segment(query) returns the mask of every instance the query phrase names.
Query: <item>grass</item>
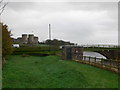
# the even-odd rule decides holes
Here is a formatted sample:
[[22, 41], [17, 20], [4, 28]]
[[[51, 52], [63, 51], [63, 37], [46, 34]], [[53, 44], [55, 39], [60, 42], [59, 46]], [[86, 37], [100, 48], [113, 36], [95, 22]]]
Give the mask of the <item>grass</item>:
[[65, 60], [61, 60], [61, 58], [57, 56], [48, 56], [44, 57], [34, 56], [22, 57], [19, 55], [13, 55], [8, 58], [10, 59], [6, 61], [8, 62], [4, 65], [3, 72], [3, 88], [118, 88], [118, 75], [98, 68], [83, 64], [78, 63], [73, 61]]

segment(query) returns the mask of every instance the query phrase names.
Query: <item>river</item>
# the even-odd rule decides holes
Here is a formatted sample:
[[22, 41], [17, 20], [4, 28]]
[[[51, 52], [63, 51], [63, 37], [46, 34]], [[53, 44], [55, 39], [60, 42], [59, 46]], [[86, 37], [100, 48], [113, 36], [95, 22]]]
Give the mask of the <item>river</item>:
[[83, 54], [83, 56], [88, 56], [100, 58], [106, 59], [106, 57], [96, 52], [86, 51], [84, 51]]

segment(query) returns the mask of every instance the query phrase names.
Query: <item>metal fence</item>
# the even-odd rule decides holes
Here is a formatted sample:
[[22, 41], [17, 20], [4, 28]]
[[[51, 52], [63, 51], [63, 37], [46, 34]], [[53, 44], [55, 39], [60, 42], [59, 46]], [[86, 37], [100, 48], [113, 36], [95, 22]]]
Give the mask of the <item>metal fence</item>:
[[104, 48], [119, 48], [120, 46], [118, 45], [80, 45], [87, 48], [87, 47], [90, 48], [88, 47], [92, 47], [95, 48], [93, 47]]
[[118, 72], [120, 67], [119, 64], [120, 66], [120, 61], [119, 60], [115, 60], [107, 59], [99, 58], [87, 56], [83, 56], [83, 59], [79, 60], [81, 59], [77, 60], [74, 61], [76, 61], [88, 64], [95, 66], [98, 66], [102, 68], [107, 68], [111, 70], [111, 69], [116, 72]]

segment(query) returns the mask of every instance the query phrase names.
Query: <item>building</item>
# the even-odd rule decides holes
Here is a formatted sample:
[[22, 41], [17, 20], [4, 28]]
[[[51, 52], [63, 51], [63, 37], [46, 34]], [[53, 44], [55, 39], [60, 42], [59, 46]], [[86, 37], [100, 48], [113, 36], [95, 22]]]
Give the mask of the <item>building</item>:
[[21, 41], [23, 44], [27, 44], [28, 42], [27, 34], [22, 34], [22, 38]]
[[13, 43], [16, 44], [25, 45], [23, 44], [31, 45], [38, 44], [39, 40], [38, 42], [39, 38], [35, 36], [33, 35], [35, 34], [27, 34], [29, 35], [25, 34], [22, 34], [22, 37], [18, 37], [17, 39], [11, 38], [13, 39]]

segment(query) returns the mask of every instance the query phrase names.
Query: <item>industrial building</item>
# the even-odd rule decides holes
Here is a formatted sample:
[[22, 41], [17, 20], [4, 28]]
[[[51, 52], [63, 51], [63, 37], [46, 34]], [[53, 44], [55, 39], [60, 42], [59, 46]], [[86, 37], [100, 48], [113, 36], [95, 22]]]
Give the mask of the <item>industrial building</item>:
[[38, 37], [34, 36], [34, 34], [22, 34], [22, 37], [18, 37], [17, 39], [11, 38], [13, 39], [13, 43], [16, 44], [21, 44], [19, 45], [26, 44], [31, 45], [38, 44], [39, 40], [38, 42]]

